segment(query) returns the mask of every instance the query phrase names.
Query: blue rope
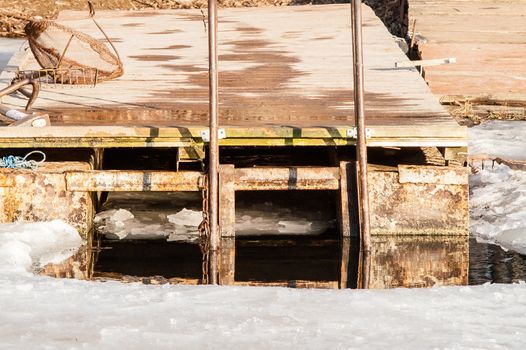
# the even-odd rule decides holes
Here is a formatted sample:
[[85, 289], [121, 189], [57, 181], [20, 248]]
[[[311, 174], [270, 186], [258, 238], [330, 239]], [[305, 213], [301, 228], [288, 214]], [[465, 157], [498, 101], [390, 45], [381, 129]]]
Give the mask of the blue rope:
[[[15, 156], [11, 155], [0, 158], [0, 168], [19, 169], [21, 168], [26, 169], [30, 169], [34, 170], [46, 160], [46, 156], [44, 152], [40, 151], [32, 151], [28, 153], [23, 157]], [[26, 159], [33, 154], [40, 154], [43, 158], [39, 161]]]

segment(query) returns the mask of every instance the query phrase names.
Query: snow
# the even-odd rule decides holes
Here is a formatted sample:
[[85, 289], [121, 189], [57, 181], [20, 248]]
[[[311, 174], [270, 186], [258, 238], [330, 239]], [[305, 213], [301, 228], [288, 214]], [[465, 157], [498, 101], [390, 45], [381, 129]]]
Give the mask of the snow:
[[12, 349], [44, 348], [135, 349], [151, 348], [160, 349], [352, 349], [420, 349], [427, 348], [476, 349], [522, 349], [526, 340], [526, 284], [486, 285], [474, 287], [443, 287], [428, 289], [366, 290], [307, 290], [261, 287], [231, 287], [122, 284], [117, 282], [102, 283], [34, 277], [6, 278], [0, 275], [0, 347]]
[[76, 229], [60, 220], [55, 220], [50, 222], [36, 223], [13, 223], [0, 225], [0, 274], [27, 273], [51, 263], [58, 263], [66, 259], [78, 251], [83, 242]]
[[[11, 262], [12, 271], [0, 270], [0, 349], [141, 349], [145, 348], [164, 349], [291, 349], [412, 349], [433, 348], [476, 349], [522, 349], [526, 340], [526, 284], [439, 287], [423, 289], [369, 290], [328, 290], [261, 287], [234, 287], [125, 284], [117, 282], [97, 282], [57, 279], [27, 274], [28, 259], [20, 259]], [[79, 242], [73, 228], [60, 221], [47, 223], [0, 224], [0, 253], [14, 248], [35, 262], [56, 261], [67, 256], [63, 251], [64, 242]]]
[[[503, 164], [493, 164], [487, 162], [484, 169], [477, 169], [476, 173], [470, 176], [470, 194], [471, 232], [476, 237], [496, 243], [507, 249], [511, 249], [526, 255], [526, 171], [514, 170]], [[470, 139], [469, 150], [471, 157], [486, 155], [512, 160], [526, 160], [526, 142], [524, 138], [526, 131], [526, 122], [518, 121], [490, 121], [478, 126], [471, 128], [469, 132]]]

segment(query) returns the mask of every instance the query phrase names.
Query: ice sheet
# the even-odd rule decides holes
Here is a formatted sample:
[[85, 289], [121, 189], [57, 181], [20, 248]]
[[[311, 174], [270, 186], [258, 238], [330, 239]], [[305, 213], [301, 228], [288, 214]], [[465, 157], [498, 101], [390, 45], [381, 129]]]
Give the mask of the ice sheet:
[[526, 255], [526, 171], [513, 170], [505, 165], [497, 165], [492, 169], [481, 170], [470, 176], [470, 191], [471, 231], [473, 235], [495, 242], [508, 249], [512, 249]]
[[526, 160], [526, 122], [522, 121], [508, 121], [492, 120], [468, 129], [469, 141], [469, 155], [476, 156], [485, 155], [507, 159], [520, 160]]
[[0, 347], [9, 349], [157, 349], [408, 349], [523, 349], [526, 342], [526, 285], [486, 285], [474, 287], [443, 287], [427, 289], [366, 290], [304, 290], [262, 287], [230, 287], [121, 284], [117, 282], [102, 283], [34, 277], [7, 278], [0, 275]]

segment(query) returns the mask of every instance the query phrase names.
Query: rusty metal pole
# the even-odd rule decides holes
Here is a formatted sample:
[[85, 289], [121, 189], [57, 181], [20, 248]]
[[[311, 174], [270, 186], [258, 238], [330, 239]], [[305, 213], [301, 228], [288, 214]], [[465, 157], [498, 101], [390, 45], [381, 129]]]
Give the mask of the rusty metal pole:
[[361, 288], [368, 288], [370, 275], [370, 249], [371, 245], [370, 234], [369, 209], [369, 200], [367, 170], [367, 156], [366, 133], [364, 102], [364, 79], [363, 54], [361, 0], [352, 0], [351, 9], [352, 34], [353, 50], [353, 71], [354, 93], [354, 106], [355, 122], [357, 129], [357, 155], [359, 167], [359, 191], [360, 225], [361, 249], [362, 253]]
[[218, 284], [218, 263], [219, 241], [218, 212], [218, 172], [219, 156], [218, 133], [218, 74], [217, 65], [218, 61], [217, 50], [217, 13], [216, 0], [208, 0], [208, 38], [209, 60], [209, 135], [210, 139], [209, 146], [209, 166], [208, 170], [209, 182], [209, 217], [210, 239], [210, 257], [209, 280], [211, 284]]

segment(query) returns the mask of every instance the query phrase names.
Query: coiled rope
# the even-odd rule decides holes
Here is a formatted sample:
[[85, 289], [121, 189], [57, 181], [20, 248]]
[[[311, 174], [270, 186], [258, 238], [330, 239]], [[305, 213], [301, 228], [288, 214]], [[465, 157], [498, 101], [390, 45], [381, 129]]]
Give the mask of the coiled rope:
[[[19, 169], [23, 168], [24, 169], [30, 169], [35, 170], [46, 160], [46, 156], [44, 152], [35, 150], [28, 153], [23, 157], [10, 155], [0, 158], [0, 168]], [[40, 161], [34, 160], [30, 160], [27, 158], [34, 154], [38, 154], [42, 156], [42, 158]]]

